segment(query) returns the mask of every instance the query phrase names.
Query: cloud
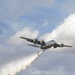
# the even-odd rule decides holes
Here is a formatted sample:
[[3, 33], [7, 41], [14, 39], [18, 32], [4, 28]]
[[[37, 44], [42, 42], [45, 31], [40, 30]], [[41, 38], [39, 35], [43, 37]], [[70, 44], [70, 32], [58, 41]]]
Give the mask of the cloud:
[[51, 33], [47, 33], [44, 35], [42, 36], [45, 37], [45, 41], [49, 41], [49, 40], [53, 39], [57, 41], [69, 43], [74, 44], [74, 40], [75, 36], [74, 33], [75, 35], [75, 13], [73, 14], [72, 14], [68, 17], [65, 19], [63, 23], [59, 25], [54, 29], [53, 30]]
[[[42, 38], [46, 41], [48, 41], [52, 39], [53, 39], [58, 42], [62, 43], [63, 42], [67, 44], [74, 45], [75, 43], [74, 44], [75, 34], [74, 36], [75, 32], [75, 24], [74, 26], [75, 22], [75, 13], [73, 14], [72, 14], [65, 19], [63, 23], [59, 25], [54, 29], [53, 30], [51, 33], [47, 33], [40, 38]], [[10, 37], [10, 41], [11, 43], [20, 44], [24, 41], [18, 38], [21, 36], [24, 36], [33, 38], [37, 36], [39, 32], [38, 31], [34, 31], [29, 28], [24, 28], [23, 30], [19, 31], [13, 36]]]
[[62, 8], [64, 12], [67, 11], [68, 13], [72, 13], [75, 12], [75, 7], [74, 9], [75, 5], [75, 1], [73, 0], [67, 0], [69, 1], [64, 1], [64, 5], [63, 3]]
[[70, 48], [69, 49], [67, 48], [68, 49], [65, 48], [66, 49], [63, 48], [60, 50], [60, 48], [55, 49], [57, 50], [51, 49], [53, 51], [59, 51], [63, 50], [61, 51], [67, 51], [67, 49], [69, 50], [68, 51], [68, 53], [70, 49], [71, 52], [74, 51], [75, 47], [74, 48], [75, 40], [75, 13], [70, 15], [63, 21], [65, 22], [61, 22], [63, 23], [59, 25], [54, 29], [53, 30], [51, 33], [47, 33], [42, 36], [41, 38], [45, 40], [46, 42], [51, 40], [55, 40], [57, 43], [61, 44], [62, 43], [67, 45], [71, 45], [74, 47]]
[[48, 71], [45, 71], [39, 70], [35, 68], [29, 69], [29, 73], [33, 75], [70, 75], [70, 74], [74, 75], [75, 73], [73, 72], [66, 72], [64, 68], [61, 66], [59, 67], [58, 67], [54, 70], [50, 71], [52, 70]]
[[50, 5], [51, 5], [56, 1], [54, 0], [39, 0], [35, 1], [38, 7], [50, 7]]
[[36, 0], [38, 1], [32, 0], [9, 0], [11, 1], [7, 0], [4, 0], [0, 1], [0, 18], [1, 16], [0, 20], [5, 20], [10, 19], [8, 20], [14, 19], [14, 20], [20, 17], [20, 16], [27, 15], [28, 13], [32, 14], [30, 13], [35, 12], [38, 7], [47, 7], [51, 5], [54, 1], [55, 0]]
[[47, 26], [49, 24], [48, 21], [45, 20], [42, 25], [43, 26]]
[[19, 37], [21, 36], [31, 38], [36, 38], [39, 33], [37, 30], [35, 31], [30, 28], [26, 27], [25, 28], [17, 32], [16, 33], [16, 34], [10, 37], [8, 41], [10, 42], [8, 43], [17, 44], [15, 45], [19, 44], [18, 45], [26, 41], [24, 41], [24, 40]]

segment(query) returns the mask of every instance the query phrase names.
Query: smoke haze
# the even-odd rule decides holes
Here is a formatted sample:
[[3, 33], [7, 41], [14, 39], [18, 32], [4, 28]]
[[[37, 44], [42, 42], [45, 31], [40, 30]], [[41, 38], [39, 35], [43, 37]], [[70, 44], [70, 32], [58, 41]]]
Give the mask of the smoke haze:
[[35, 59], [36, 60], [43, 52], [44, 51], [40, 51], [37, 55], [37, 53], [32, 55], [28, 57], [25, 57], [19, 60], [16, 60], [11, 62], [6, 65], [3, 66], [0, 70], [0, 75], [14, 75], [22, 70], [26, 69], [27, 67], [31, 65], [32, 61], [33, 63]]

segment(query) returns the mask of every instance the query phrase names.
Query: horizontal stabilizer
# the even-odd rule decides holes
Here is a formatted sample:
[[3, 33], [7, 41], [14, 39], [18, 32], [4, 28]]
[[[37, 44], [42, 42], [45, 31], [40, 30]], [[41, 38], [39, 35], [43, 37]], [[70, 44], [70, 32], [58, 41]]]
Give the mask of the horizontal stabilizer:
[[40, 46], [28, 44], [28, 46], [38, 47]]

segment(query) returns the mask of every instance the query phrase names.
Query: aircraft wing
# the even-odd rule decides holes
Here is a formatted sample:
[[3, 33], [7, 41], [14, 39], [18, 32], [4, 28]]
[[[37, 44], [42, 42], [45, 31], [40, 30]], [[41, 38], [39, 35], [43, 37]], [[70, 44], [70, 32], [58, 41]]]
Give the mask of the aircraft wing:
[[23, 37], [19, 37], [21, 38], [31, 42], [34, 42], [34, 40], [29, 38]]
[[63, 47], [73, 47], [68, 45], [67, 45], [63, 45]]
[[54, 48], [61, 47], [72, 47], [72, 46], [61, 44], [56, 44], [55, 43]]
[[72, 46], [61, 44], [55, 44], [59, 47], [72, 47]]
[[[24, 37], [19, 37], [21, 38], [33, 43], [35, 42], [35, 39], [32, 39]], [[41, 44], [41, 42], [39, 41], [37, 41], [37, 44]]]

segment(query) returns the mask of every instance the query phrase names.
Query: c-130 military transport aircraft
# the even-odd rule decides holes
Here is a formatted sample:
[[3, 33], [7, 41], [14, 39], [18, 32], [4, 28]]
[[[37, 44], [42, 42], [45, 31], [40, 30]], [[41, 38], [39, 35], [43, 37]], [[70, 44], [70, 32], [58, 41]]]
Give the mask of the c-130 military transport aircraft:
[[56, 48], [59, 47], [72, 47], [72, 46], [61, 44], [56, 43], [54, 40], [50, 40], [49, 42], [40, 41], [37, 39], [32, 39], [24, 37], [19, 37], [33, 43], [35, 44], [31, 45], [33, 44], [28, 44], [28, 46], [31, 46], [40, 48], [44, 50], [48, 49], [52, 47]]

